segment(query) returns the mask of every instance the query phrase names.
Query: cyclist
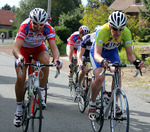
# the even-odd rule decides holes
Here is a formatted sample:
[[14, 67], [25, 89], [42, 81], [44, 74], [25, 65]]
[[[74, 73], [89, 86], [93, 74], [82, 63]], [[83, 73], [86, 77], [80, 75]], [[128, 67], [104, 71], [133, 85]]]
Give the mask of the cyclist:
[[5, 34], [2, 32], [1, 35], [2, 43], [4, 43]]
[[[56, 65], [56, 67], [60, 69], [62, 66], [62, 64], [58, 65], [59, 61], [59, 53], [55, 40], [55, 32], [48, 22], [48, 15], [44, 9], [39, 8], [35, 8], [30, 12], [29, 16], [20, 26], [18, 33], [16, 37], [15, 43], [12, 51], [14, 56], [15, 56], [15, 65], [17, 77], [17, 80], [15, 86], [17, 108], [15, 113], [14, 124], [16, 127], [20, 127], [22, 122], [21, 123], [22, 115], [22, 103], [24, 96], [24, 90], [25, 92], [24, 85], [26, 77], [26, 71], [27, 67], [23, 66], [23, 72], [21, 77], [19, 77], [20, 67], [21, 65], [22, 67], [21, 60], [24, 59], [26, 63], [29, 63], [29, 55], [32, 54], [34, 60], [39, 61], [43, 64], [49, 64], [49, 54], [47, 48], [45, 44], [45, 39], [47, 39], [54, 58], [54, 61]], [[45, 66], [42, 70], [43, 76], [41, 80], [40, 78], [40, 83], [41, 95], [45, 85], [46, 84], [49, 72], [49, 68]], [[45, 108], [46, 106], [43, 99], [42, 103], [42, 107]]]
[[78, 80], [79, 80], [77, 86], [77, 93], [79, 93], [81, 89], [81, 84], [84, 78], [86, 73], [87, 73], [88, 69], [88, 66], [86, 62], [84, 64], [84, 60], [91, 62], [90, 61], [89, 54], [91, 47], [92, 43], [94, 42], [96, 31], [100, 29], [101, 26], [99, 25], [97, 25], [94, 30], [94, 33], [88, 34], [84, 36], [83, 37], [83, 42], [82, 40], [81, 44], [78, 49], [77, 56], [79, 66], [81, 70], [80, 69]]
[[[67, 40], [68, 42], [67, 49], [67, 53], [69, 60], [70, 66], [69, 64], [70, 70], [69, 77], [72, 78], [73, 76], [73, 72], [74, 68], [77, 63], [77, 50], [80, 45], [82, 41], [82, 37], [87, 34], [90, 33], [90, 29], [86, 26], [84, 25], [80, 27], [78, 31], [77, 31], [72, 34], [71, 35]], [[72, 57], [74, 58], [73, 62], [73, 66], [71, 61], [71, 59], [72, 61]]]
[[[96, 98], [98, 94], [101, 89], [102, 83], [104, 80], [104, 75], [101, 76], [99, 75], [102, 71], [102, 67], [106, 67], [107, 69], [108, 63], [109, 60], [111, 63], [115, 62], [119, 62], [120, 64], [120, 61], [118, 53], [118, 47], [122, 44], [125, 48], [127, 56], [129, 61], [134, 64], [138, 68], [143, 66], [143, 62], [139, 60], [137, 60], [132, 50], [132, 41], [131, 34], [130, 30], [126, 27], [127, 19], [124, 13], [117, 11], [115, 11], [110, 15], [108, 19], [108, 23], [107, 23], [101, 27], [101, 29], [96, 32], [96, 40], [93, 44], [90, 51], [90, 59], [93, 69], [95, 77], [95, 79], [91, 87], [92, 91], [91, 100], [89, 104], [89, 109], [88, 116], [90, 120], [95, 120], [97, 115], [96, 112]], [[121, 85], [121, 79], [119, 79], [120, 81], [120, 87]], [[109, 69], [112, 71], [115, 69]], [[119, 75], [121, 74], [120, 72]]]

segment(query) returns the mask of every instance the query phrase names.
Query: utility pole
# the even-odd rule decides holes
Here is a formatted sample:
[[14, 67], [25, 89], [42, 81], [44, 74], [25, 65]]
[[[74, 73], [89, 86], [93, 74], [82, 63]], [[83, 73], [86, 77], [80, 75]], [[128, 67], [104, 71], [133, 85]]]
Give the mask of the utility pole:
[[47, 11], [48, 14], [51, 18], [51, 0], [48, 0], [48, 4]]

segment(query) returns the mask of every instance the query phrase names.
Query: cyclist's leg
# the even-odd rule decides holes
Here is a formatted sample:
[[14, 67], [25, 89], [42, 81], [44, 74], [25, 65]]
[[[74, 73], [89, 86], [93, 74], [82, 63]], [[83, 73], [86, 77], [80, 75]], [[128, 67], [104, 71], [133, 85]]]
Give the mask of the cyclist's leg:
[[94, 59], [94, 54], [90, 54], [90, 58], [94, 73], [95, 77], [95, 79], [92, 83], [91, 88], [91, 100], [89, 104], [89, 111], [88, 115], [90, 120], [95, 120], [96, 118], [96, 98], [98, 94], [101, 89], [102, 83], [104, 80], [104, 76], [105, 78], [104, 74], [103, 76], [98, 75], [102, 72], [102, 69], [99, 63], [97, 63]]
[[22, 104], [23, 102], [25, 89], [24, 88], [24, 84], [26, 76], [26, 67], [24, 66], [22, 75], [20, 78], [19, 76], [20, 71], [20, 67], [16, 67], [17, 80], [16, 81], [15, 87], [16, 101], [17, 106], [14, 119], [14, 124], [16, 127], [20, 127], [22, 122]]
[[[34, 54], [33, 57], [34, 60], [40, 61], [41, 64], [49, 64], [50, 56], [48, 51], [46, 47], [44, 46], [46, 45], [41, 44], [43, 45], [39, 45], [41, 46], [34, 48], [36, 49]], [[46, 108], [46, 105], [43, 98], [43, 91], [48, 79], [49, 71], [49, 67], [43, 67], [41, 72], [40, 73], [40, 78], [41, 76], [40, 83], [40, 87], [42, 100], [42, 104], [43, 108]]]

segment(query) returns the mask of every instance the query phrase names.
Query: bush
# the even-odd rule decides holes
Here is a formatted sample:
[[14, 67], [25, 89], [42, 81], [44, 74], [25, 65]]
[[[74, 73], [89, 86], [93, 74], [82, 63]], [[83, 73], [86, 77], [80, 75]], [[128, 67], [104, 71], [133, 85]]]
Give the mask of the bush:
[[70, 29], [64, 26], [55, 26], [54, 28], [56, 33], [63, 42], [67, 43], [67, 40], [71, 33], [71, 31], [69, 30]]
[[145, 38], [146, 41], [149, 42], [150, 42], [150, 35], [146, 35]]
[[[58, 47], [58, 48], [60, 52], [61, 46], [62, 46], [64, 42], [60, 39], [58, 35], [56, 34], [55, 38], [57, 47]], [[48, 43], [46, 39], [46, 45], [49, 51], [50, 54], [51, 52], [51, 51]]]
[[143, 42], [149, 42], [150, 40], [150, 29], [146, 28], [144, 28], [142, 29], [141, 30], [140, 38], [142, 38], [138, 41]]
[[128, 61], [126, 53], [125, 48], [122, 48], [119, 53], [119, 55], [121, 63], [125, 64], [129, 64], [131, 62]]

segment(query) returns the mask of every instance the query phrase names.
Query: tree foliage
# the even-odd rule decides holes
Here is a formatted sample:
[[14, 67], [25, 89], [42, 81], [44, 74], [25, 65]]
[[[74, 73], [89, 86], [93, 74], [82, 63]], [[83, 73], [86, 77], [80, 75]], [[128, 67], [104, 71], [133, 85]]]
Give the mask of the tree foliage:
[[108, 22], [108, 18], [110, 14], [111, 12], [113, 12], [108, 10], [108, 6], [104, 5], [100, 3], [99, 2], [99, 7], [97, 8], [93, 8], [89, 7], [85, 9], [83, 18], [82, 19], [80, 22], [84, 25], [88, 26], [92, 32], [93, 30], [94, 32], [94, 28], [98, 25], [102, 25]]
[[61, 14], [59, 18], [59, 24], [60, 26], [64, 26], [68, 27], [71, 31], [72, 32], [79, 30], [78, 29], [81, 25], [82, 24], [78, 22], [83, 18], [81, 17], [83, 17], [81, 13], [81, 11], [78, 7], [77, 9], [71, 11], [66, 14], [64, 13]]
[[[53, 26], [58, 25], [58, 23], [59, 17], [61, 13], [67, 13], [72, 10], [76, 8], [77, 7], [79, 7], [79, 5], [81, 2], [81, 0], [75, 1], [77, 0], [52, 0], [51, 5], [52, 5], [51, 8], [51, 14], [52, 20], [51, 25]], [[19, 6], [16, 10], [16, 20], [17, 20], [16, 24], [17, 26], [21, 24], [21, 22], [27, 18], [28, 18], [29, 14], [30, 11], [35, 8], [38, 7], [45, 9], [47, 12], [48, 4], [48, 0], [21, 0], [20, 3], [20, 8]]]
[[144, 12], [139, 8], [141, 15], [150, 22], [150, 0], [143, 0], [144, 5], [146, 8], [148, 12]]
[[13, 9], [9, 6], [11, 5], [6, 4], [2, 7], [2, 10], [10, 10]]

